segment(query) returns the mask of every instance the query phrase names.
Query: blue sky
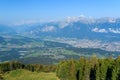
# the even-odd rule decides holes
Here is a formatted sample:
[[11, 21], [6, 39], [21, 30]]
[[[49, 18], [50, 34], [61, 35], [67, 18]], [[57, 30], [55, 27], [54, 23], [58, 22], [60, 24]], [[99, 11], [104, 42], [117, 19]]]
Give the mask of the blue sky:
[[120, 17], [120, 0], [0, 0], [0, 22], [17, 22], [24, 20], [24, 21], [31, 20], [57, 20], [62, 19], [69, 16], [71, 17], [83, 15], [88, 16], [86, 17], [92, 16], [96, 18], [103, 17]]

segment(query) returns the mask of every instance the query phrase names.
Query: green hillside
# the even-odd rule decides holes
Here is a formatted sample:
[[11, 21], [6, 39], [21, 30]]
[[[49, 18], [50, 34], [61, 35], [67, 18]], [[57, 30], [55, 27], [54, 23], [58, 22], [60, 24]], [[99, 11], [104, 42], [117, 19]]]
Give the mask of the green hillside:
[[27, 71], [29, 70], [19, 69], [17, 70], [15, 70], [5, 74], [4, 77], [5, 80], [59, 80], [56, 76], [56, 74], [54, 73], [48, 73], [40, 72], [42, 73]]

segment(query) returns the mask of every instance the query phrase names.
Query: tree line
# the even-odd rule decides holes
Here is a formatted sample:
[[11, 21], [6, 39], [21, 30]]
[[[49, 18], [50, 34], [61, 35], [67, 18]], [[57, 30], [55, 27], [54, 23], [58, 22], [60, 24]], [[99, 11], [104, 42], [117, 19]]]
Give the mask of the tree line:
[[35, 64], [24, 64], [20, 62], [14, 61], [10, 61], [12, 62], [8, 62], [0, 63], [0, 80], [4, 80], [3, 74], [13, 70], [21, 69], [25, 69], [33, 72], [35, 71], [38, 72], [55, 72], [56, 70], [56, 65], [49, 65]]
[[56, 70], [56, 72], [57, 76], [61, 79], [59, 80], [120, 80], [120, 55], [118, 58], [114, 59], [111, 57], [103, 59], [99, 59], [94, 56], [90, 58], [89, 59], [84, 57], [82, 57], [78, 60], [72, 60], [74, 59], [69, 60], [61, 61], [58, 66]]
[[10, 71], [18, 69], [24, 69], [34, 72], [34, 71], [39, 72], [55, 72], [56, 70], [56, 65], [49, 65], [35, 64], [24, 64], [20, 62], [14, 61], [10, 61], [12, 62], [8, 62], [0, 63], [0, 74], [3, 74]]

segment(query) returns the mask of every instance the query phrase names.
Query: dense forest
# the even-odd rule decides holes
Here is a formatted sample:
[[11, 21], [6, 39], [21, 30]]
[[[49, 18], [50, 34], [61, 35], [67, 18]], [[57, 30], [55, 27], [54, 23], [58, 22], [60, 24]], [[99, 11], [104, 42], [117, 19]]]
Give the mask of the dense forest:
[[56, 71], [58, 77], [62, 80], [120, 80], [120, 55], [118, 58], [114, 59], [111, 57], [104, 59], [97, 59], [94, 55], [94, 57], [87, 59], [83, 57], [82, 57], [78, 60], [71, 60], [73, 59], [69, 60], [60, 62]]
[[0, 63], [0, 80], [4, 80], [2, 76], [2, 74], [7, 73], [8, 73], [13, 70], [22, 69], [28, 70], [34, 72], [47, 72], [45, 73], [52, 72], [56, 72], [56, 76], [59, 77], [60, 80], [120, 80], [120, 55], [119, 57], [115, 59], [111, 57], [107, 58], [99, 59], [95, 56], [94, 56], [90, 58], [81, 57], [79, 60], [70, 59], [72, 60], [65, 60], [58, 63], [60, 64], [56, 65], [50, 65], [34, 64], [24, 64], [19, 62], [11, 61], [13, 62], [8, 62]]

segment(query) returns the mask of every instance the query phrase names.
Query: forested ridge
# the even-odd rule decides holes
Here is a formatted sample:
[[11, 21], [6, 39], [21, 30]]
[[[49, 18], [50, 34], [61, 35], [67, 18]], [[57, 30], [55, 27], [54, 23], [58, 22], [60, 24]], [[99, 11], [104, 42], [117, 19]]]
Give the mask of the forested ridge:
[[107, 58], [99, 59], [95, 56], [94, 56], [90, 58], [81, 57], [79, 60], [70, 59], [72, 60], [65, 60], [58, 63], [60, 64], [56, 65], [50, 65], [34, 64], [25, 64], [18, 62], [13, 61], [11, 62], [0, 63], [0, 79], [2, 80], [2, 74], [7, 73], [13, 70], [21, 69], [25, 69], [33, 72], [47, 72], [45, 73], [52, 72], [56, 72], [56, 76], [59, 77], [60, 80], [120, 80], [120, 55], [119, 57], [115, 59], [111, 57]]

